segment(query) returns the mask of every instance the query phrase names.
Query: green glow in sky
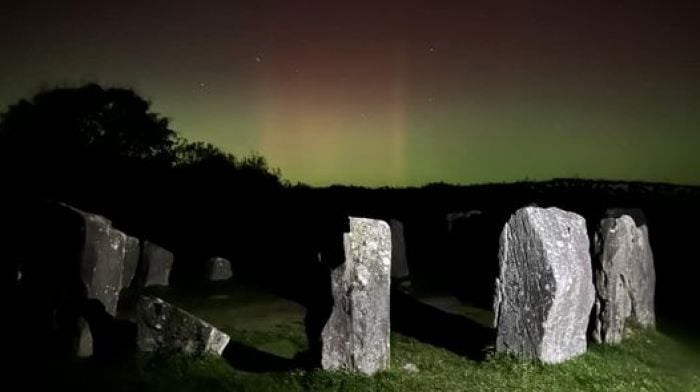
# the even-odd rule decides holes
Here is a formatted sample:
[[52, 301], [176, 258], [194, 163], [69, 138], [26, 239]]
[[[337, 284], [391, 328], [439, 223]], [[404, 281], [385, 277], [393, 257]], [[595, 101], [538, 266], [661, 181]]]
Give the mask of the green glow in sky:
[[686, 2], [552, 2], [546, 6], [515, 2], [506, 6], [485, 2], [359, 1], [348, 4], [310, 0], [293, 4], [271, 0], [228, 2], [215, 1], [195, 7], [155, 2], [136, 6], [113, 3], [89, 6], [77, 1], [59, 5], [30, 0], [0, 7], [0, 55], [0, 107], [34, 94], [41, 84], [94, 82], [132, 88], [153, 102], [155, 110], [170, 118], [173, 128], [189, 139], [210, 142], [239, 156], [258, 151], [290, 181], [315, 185], [346, 184], [377, 186], [419, 185], [441, 181], [461, 184], [570, 177], [700, 184], [700, 42], [696, 33], [700, 22], [700, 7]]

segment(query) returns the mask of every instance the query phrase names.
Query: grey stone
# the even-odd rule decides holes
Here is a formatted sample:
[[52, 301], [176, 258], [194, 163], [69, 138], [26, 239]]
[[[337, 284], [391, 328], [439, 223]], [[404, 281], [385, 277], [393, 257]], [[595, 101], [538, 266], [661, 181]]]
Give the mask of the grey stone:
[[137, 279], [140, 286], [146, 287], [153, 286], [168, 286], [170, 274], [174, 259], [173, 253], [162, 247], [154, 243], [144, 240], [142, 248], [142, 253], [137, 274], [139, 275]]
[[126, 288], [130, 286], [136, 274], [138, 268], [140, 256], [140, 242], [136, 237], [127, 236], [125, 251], [124, 266], [124, 272], [122, 282], [122, 288]]
[[81, 216], [83, 220], [83, 232], [84, 240], [80, 256], [80, 273], [81, 279], [86, 289], [87, 298], [99, 300], [104, 306], [106, 312], [113, 316], [116, 316], [119, 295], [122, 285], [126, 239], [126, 235], [118, 230], [112, 228], [111, 221], [101, 216], [85, 212], [70, 206], [63, 205]]
[[89, 326], [87, 322], [84, 318], [80, 317], [78, 320], [78, 338], [76, 352], [77, 357], [82, 358], [87, 358], [92, 356], [94, 351], [93, 342], [93, 337]]
[[230, 261], [224, 258], [218, 257], [211, 257], [207, 262], [207, 279], [211, 281], [220, 281], [229, 280], [232, 276], [232, 270]]
[[331, 285], [334, 302], [331, 314], [321, 333], [322, 348], [321, 364], [324, 369], [343, 369], [370, 375], [389, 367], [390, 351], [390, 304], [391, 234], [389, 226], [385, 221], [350, 217], [350, 231], [344, 234], [345, 261], [331, 271]]
[[156, 297], [148, 296], [142, 296], [138, 299], [136, 311], [137, 335], [137, 345], [141, 351], [150, 352], [175, 352], [198, 355], [205, 354], [221, 354], [230, 340], [229, 336], [208, 323], [185, 311]]
[[408, 373], [418, 373], [419, 371], [419, 369], [415, 364], [411, 363], [407, 363], [401, 368]]
[[545, 363], [559, 363], [581, 354], [587, 350], [586, 334], [589, 318], [595, 297], [585, 220], [579, 215], [556, 208], [527, 207], [516, 211], [505, 225], [500, 238], [499, 262], [500, 274], [496, 281], [496, 293], [494, 301], [495, 323], [497, 330], [496, 350], [500, 352], [509, 352], [523, 358], [540, 360]]
[[609, 210], [606, 218], [602, 219], [595, 238], [595, 254], [596, 258], [595, 277], [596, 292], [595, 321], [593, 336], [595, 342], [613, 344], [620, 343], [627, 333], [631, 321], [642, 327], [651, 328], [655, 327], [655, 316], [654, 301], [656, 280], [653, 257], [643, 213], [638, 210]]
[[407, 260], [406, 249], [403, 225], [401, 221], [392, 218], [389, 222], [391, 233], [391, 277], [394, 279], [404, 279], [409, 277], [409, 270]]

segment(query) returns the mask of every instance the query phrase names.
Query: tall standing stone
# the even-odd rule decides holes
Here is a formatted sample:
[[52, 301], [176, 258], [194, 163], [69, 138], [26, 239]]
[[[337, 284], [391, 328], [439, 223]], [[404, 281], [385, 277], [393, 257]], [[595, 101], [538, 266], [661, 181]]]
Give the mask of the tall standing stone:
[[168, 286], [170, 274], [174, 259], [173, 253], [162, 247], [154, 243], [147, 241], [143, 242], [141, 262], [139, 264], [138, 278], [139, 284], [144, 287], [155, 286]]
[[140, 242], [136, 237], [127, 236], [125, 251], [124, 266], [124, 271], [122, 285], [124, 289], [130, 286], [136, 274], [138, 268], [140, 257]]
[[99, 300], [104, 306], [106, 312], [113, 316], [116, 314], [119, 295], [122, 285], [126, 239], [126, 235], [118, 230], [112, 228], [111, 221], [101, 216], [81, 211], [72, 207], [68, 207], [81, 216], [84, 222], [83, 227], [84, 241], [80, 257], [80, 274], [87, 293], [87, 298]]
[[655, 292], [655, 274], [653, 257], [643, 213], [638, 210], [610, 210], [602, 221], [596, 234], [595, 248], [596, 262], [595, 280], [596, 290], [595, 325], [593, 333], [594, 340], [600, 343], [615, 344], [621, 342], [631, 321], [635, 322], [642, 327], [653, 328], [655, 324], [654, 298]]
[[579, 215], [556, 208], [525, 207], [515, 212], [504, 227], [501, 235], [499, 256], [500, 274], [496, 281], [496, 292], [494, 304], [497, 338], [496, 347], [498, 352], [509, 352], [527, 359], [536, 359], [546, 363], [559, 363], [585, 352], [587, 347], [586, 332], [595, 294], [592, 279], [591, 262], [585, 220]]
[[211, 257], [207, 262], [206, 269], [207, 279], [210, 281], [222, 281], [229, 280], [233, 275], [230, 261], [224, 258], [220, 257]]
[[[112, 227], [112, 223], [104, 217], [80, 210], [64, 203], [41, 205], [31, 225], [25, 228], [24, 234], [30, 236], [21, 259], [22, 276], [17, 290], [18, 314], [16, 320], [20, 334], [18, 338], [27, 351], [42, 351], [88, 357], [93, 352], [92, 339], [103, 333], [102, 326], [91, 322], [87, 309], [91, 309], [110, 320], [116, 315], [122, 281], [126, 235]], [[36, 229], [36, 221], [41, 222], [41, 230]]]
[[410, 274], [408, 266], [405, 241], [404, 230], [402, 222], [392, 218], [389, 222], [391, 233], [391, 278], [394, 279], [403, 280], [408, 279]]
[[350, 217], [350, 231], [344, 234], [345, 261], [331, 272], [331, 284], [334, 303], [331, 315], [321, 334], [322, 345], [321, 364], [324, 369], [344, 369], [370, 375], [389, 367], [390, 351], [389, 335], [390, 331], [390, 312], [391, 232], [387, 222], [377, 220]]

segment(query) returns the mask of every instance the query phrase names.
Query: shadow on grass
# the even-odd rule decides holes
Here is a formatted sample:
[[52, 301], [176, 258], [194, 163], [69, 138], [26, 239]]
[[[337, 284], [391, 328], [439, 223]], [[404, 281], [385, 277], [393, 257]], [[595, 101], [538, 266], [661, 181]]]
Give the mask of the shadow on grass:
[[495, 331], [465, 317], [444, 311], [424, 303], [412, 296], [396, 290], [391, 291], [391, 322], [393, 331], [415, 338], [425, 343], [446, 349], [455, 353], [473, 360], [481, 360], [485, 359], [488, 347], [493, 345], [495, 341]]
[[297, 367], [294, 360], [281, 357], [238, 342], [230, 342], [225, 349], [222, 356], [227, 363], [234, 368], [243, 371], [256, 373], [275, 372], [281, 372], [293, 370]]

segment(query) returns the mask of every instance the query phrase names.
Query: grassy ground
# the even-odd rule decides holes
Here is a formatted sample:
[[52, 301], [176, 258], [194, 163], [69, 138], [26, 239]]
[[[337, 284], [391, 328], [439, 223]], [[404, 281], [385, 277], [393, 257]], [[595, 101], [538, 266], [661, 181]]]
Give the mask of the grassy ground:
[[[230, 390], [253, 391], [700, 391], [700, 354], [657, 332], [638, 332], [623, 344], [615, 347], [592, 346], [586, 354], [561, 365], [551, 366], [521, 361], [502, 355], [489, 355], [485, 361], [473, 361], [450, 352], [395, 333], [391, 337], [391, 370], [369, 377], [340, 372], [306, 371], [294, 368], [293, 356], [306, 347], [303, 325], [303, 309], [296, 304], [263, 294], [248, 292], [207, 296], [196, 300], [175, 296], [170, 299], [229, 333], [238, 348], [229, 354], [229, 358], [140, 355], [128, 361], [109, 364], [96, 364], [88, 362], [66, 362], [54, 368], [57, 385], [69, 385], [72, 389], [134, 391], [225, 391]], [[426, 302], [449, 311], [487, 322], [488, 315], [482, 311], [466, 308], [460, 309], [458, 302], [444, 298], [428, 298]], [[418, 372], [403, 370], [407, 364], [416, 365]]]

